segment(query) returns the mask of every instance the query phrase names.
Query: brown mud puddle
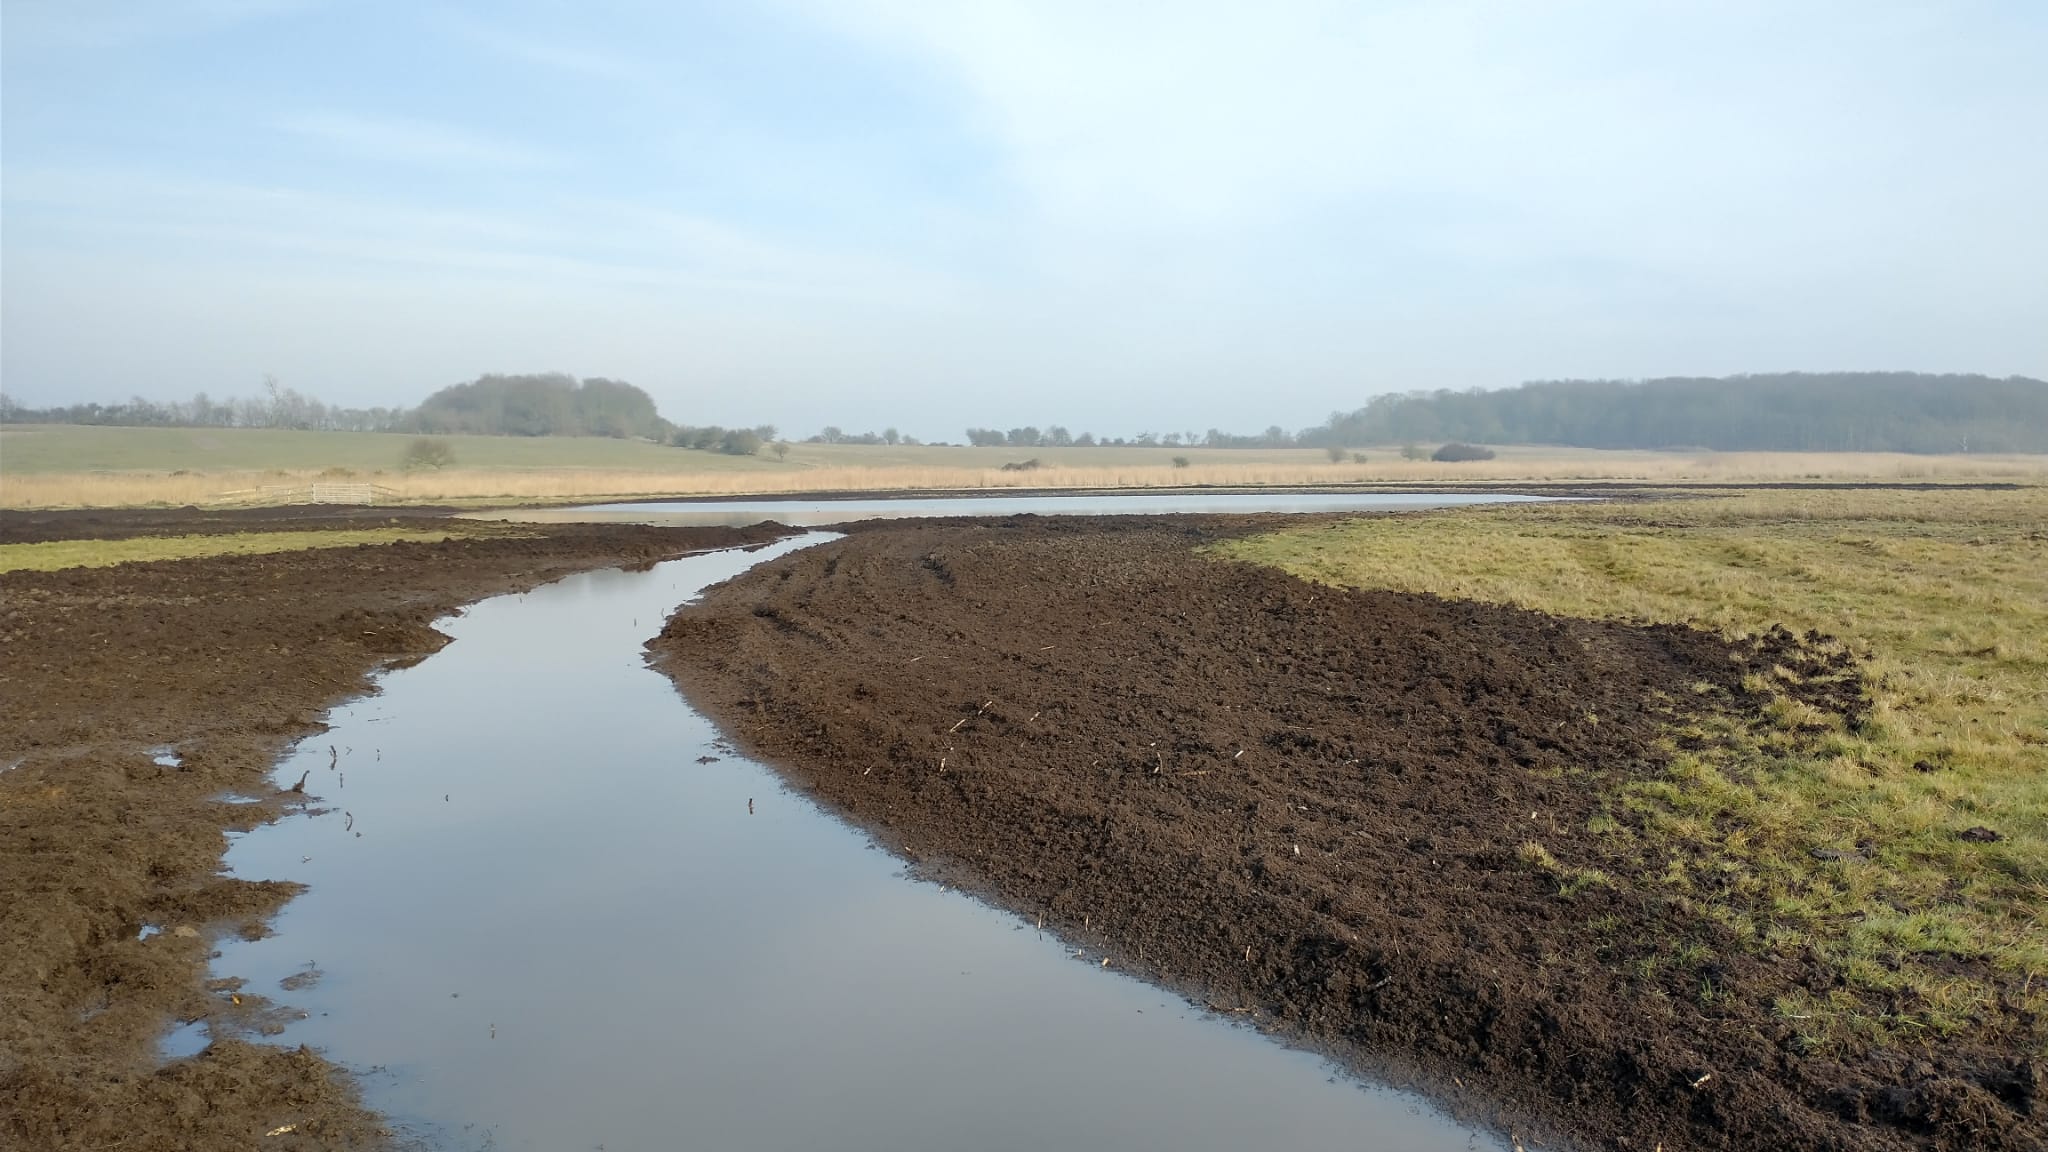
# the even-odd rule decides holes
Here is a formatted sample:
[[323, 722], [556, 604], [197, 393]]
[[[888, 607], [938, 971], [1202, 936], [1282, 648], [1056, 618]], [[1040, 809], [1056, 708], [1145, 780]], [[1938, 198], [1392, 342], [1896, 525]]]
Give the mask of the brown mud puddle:
[[[1466, 1108], [1546, 1117], [1557, 1131], [1616, 1148], [2041, 1148], [2041, 1120], [1995, 1094], [2012, 1055], [1955, 1043], [1933, 1054], [1868, 1051], [1843, 1060], [1807, 1059], [1769, 1005], [1784, 989], [1817, 978], [1805, 964], [1748, 957], [1641, 883], [1585, 884], [1565, 898], [1560, 879], [1592, 869], [1628, 878], [1633, 865], [1585, 830], [1620, 780], [1659, 772], [1667, 726], [1699, 710], [1754, 714], [1742, 677], [1781, 663], [1817, 676], [1816, 707], [1856, 707], [1846, 669], [1811, 663], [1787, 634], [1739, 647], [1692, 629], [1598, 623], [1408, 594], [1337, 591], [1195, 551], [1227, 526], [1217, 521], [1025, 517], [984, 523], [855, 525], [854, 536], [753, 569], [674, 617], [651, 648], [691, 701], [798, 785], [938, 876], [980, 892], [1133, 970], [1219, 1006], [1283, 1019], [1293, 1035], [1367, 1062], [1395, 1061]], [[1635, 964], [1684, 941], [1711, 947], [1711, 971]]]

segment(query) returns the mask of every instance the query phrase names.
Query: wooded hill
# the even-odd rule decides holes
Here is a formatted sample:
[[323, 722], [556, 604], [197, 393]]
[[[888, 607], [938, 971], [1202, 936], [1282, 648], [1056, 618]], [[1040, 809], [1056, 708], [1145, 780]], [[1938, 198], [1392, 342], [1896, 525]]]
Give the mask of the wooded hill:
[[1673, 377], [1639, 381], [1601, 380], [1538, 381], [1503, 390], [1386, 395], [1300, 435], [1303, 445], [1353, 445], [1460, 440], [1481, 443], [1547, 444], [1609, 449], [1703, 448], [1713, 450], [1955, 452], [2048, 452], [2048, 382], [2024, 377], [1898, 373], [1789, 373], [1718, 378]]
[[484, 375], [473, 382], [448, 386], [428, 396], [410, 416], [413, 429], [423, 433], [546, 436], [664, 437], [669, 426], [659, 415], [651, 396], [634, 385], [602, 378], [577, 379], [564, 373], [525, 375]]

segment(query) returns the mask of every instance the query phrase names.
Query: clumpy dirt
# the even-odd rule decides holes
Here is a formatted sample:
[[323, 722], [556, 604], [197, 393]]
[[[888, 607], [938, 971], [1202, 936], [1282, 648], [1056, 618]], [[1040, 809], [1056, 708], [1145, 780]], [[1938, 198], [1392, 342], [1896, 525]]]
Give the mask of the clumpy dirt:
[[[233, 981], [208, 981], [205, 967], [216, 933], [261, 933], [263, 920], [298, 891], [292, 884], [219, 872], [227, 831], [269, 820], [301, 797], [278, 792], [267, 774], [290, 742], [319, 730], [324, 708], [369, 690], [377, 668], [427, 656], [447, 641], [430, 623], [465, 603], [597, 567], [640, 566], [700, 549], [770, 541], [786, 530], [563, 525], [483, 532], [478, 538], [0, 575], [0, 1084], [0, 1149], [265, 1149], [382, 1147], [390, 1137], [347, 1080], [315, 1052], [250, 1043], [240, 1036], [274, 1033], [287, 1009]], [[332, 526], [329, 515], [267, 512], [255, 517], [200, 516], [75, 513], [6, 517], [7, 540]], [[155, 1044], [173, 1021], [208, 1021], [214, 1043], [192, 1059], [160, 1062]], [[262, 798], [255, 804], [225, 803], [228, 792]]]
[[1793, 666], [1812, 705], [1855, 713], [1854, 669], [1786, 632], [1738, 646], [1687, 628], [1594, 622], [1412, 594], [1334, 590], [1197, 551], [1233, 525], [1211, 519], [1019, 518], [981, 522], [856, 524], [847, 539], [785, 557], [740, 576], [674, 616], [651, 650], [693, 702], [801, 787], [925, 869], [1035, 918], [1129, 969], [1367, 1064], [1389, 1060], [1471, 1108], [1486, 1100], [1554, 1135], [1611, 1148], [2041, 1149], [2040, 1059], [1964, 1040], [1913, 1053], [1876, 1050], [1809, 1058], [1771, 1002], [1795, 986], [1825, 992], [1835, 977], [1818, 963], [1750, 956], [1638, 875], [1643, 866], [1588, 829], [1624, 781], [1662, 771], [1668, 732], [1704, 711], [1753, 716], [1766, 702], [1744, 691], [1745, 675]]
[[0, 544], [69, 540], [224, 534], [280, 530], [349, 530], [400, 526], [427, 527], [447, 517], [454, 509], [425, 506], [374, 508], [346, 505], [244, 507], [240, 508], [139, 508], [35, 510], [0, 509]]

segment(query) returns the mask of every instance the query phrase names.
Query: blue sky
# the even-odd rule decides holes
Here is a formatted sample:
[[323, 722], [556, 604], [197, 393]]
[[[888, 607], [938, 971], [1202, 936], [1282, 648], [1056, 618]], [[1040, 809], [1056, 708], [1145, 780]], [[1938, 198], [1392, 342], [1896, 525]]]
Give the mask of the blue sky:
[[956, 439], [963, 424], [1061, 423], [1105, 432], [1308, 424], [1390, 389], [1510, 385], [1528, 378], [1882, 368], [2048, 374], [2048, 6], [2031, 3], [1448, 1], [1425, 3], [918, 3], [900, 0], [444, 5], [221, 0], [10, 0], [4, 10], [4, 133], [0, 144], [0, 384], [21, 403], [255, 392], [266, 374], [334, 402], [399, 404], [484, 371], [557, 370], [636, 381], [677, 421], [881, 427]]

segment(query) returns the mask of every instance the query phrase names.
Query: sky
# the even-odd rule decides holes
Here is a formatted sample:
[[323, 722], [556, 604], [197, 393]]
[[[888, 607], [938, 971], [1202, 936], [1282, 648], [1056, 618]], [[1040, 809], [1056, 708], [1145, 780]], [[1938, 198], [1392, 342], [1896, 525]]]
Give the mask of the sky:
[[1530, 379], [1889, 369], [2048, 375], [2048, 6], [2033, 0], [1431, 0], [1417, 3], [818, 0], [444, 4], [262, 0], [7, 0], [0, 18], [0, 387], [19, 404], [256, 394], [266, 376], [335, 404], [397, 405], [486, 372], [559, 371], [639, 383], [676, 422], [880, 429], [958, 440], [965, 425], [1059, 424], [1101, 433], [1310, 425], [1386, 391], [1509, 386]]

